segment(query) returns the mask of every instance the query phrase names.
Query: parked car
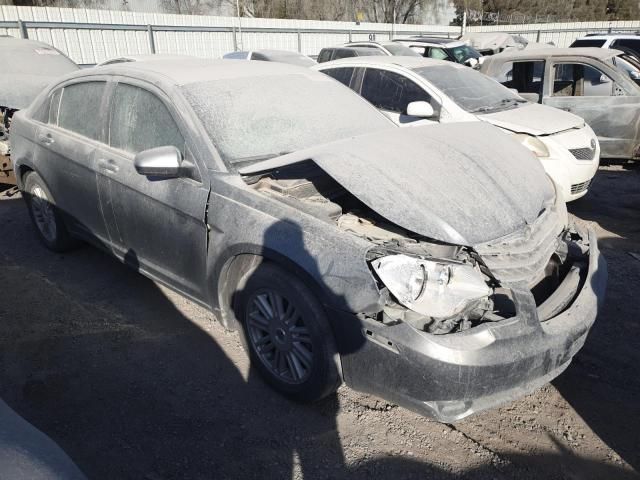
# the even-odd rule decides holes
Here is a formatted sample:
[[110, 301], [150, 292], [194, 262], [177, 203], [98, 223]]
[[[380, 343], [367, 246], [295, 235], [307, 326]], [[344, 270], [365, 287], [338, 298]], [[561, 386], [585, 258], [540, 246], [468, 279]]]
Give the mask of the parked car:
[[611, 33], [609, 34], [589, 34], [583, 37], [576, 39], [570, 46], [570, 48], [594, 47], [608, 49], [614, 49], [623, 51], [634, 54], [636, 57], [640, 57], [640, 35], [637, 33], [626, 34], [616, 33]]
[[54, 441], [14, 412], [4, 401], [0, 400], [0, 420], [2, 427], [0, 431], [0, 479], [22, 480], [87, 480], [84, 475], [68, 456]]
[[416, 52], [404, 46], [390, 42], [356, 42], [348, 43], [342, 46], [325, 48], [321, 50], [318, 56], [318, 63], [321, 63], [342, 58], [347, 58], [361, 56], [378, 56], [382, 55], [387, 56], [419, 56]]
[[12, 118], [15, 112], [28, 106], [35, 97], [55, 78], [66, 73], [80, 69], [75, 63], [58, 50], [46, 44], [31, 40], [18, 39], [13, 37], [0, 35], [0, 63], [2, 70], [0, 77], [0, 183], [14, 183], [13, 169], [10, 159], [10, 130]]
[[477, 66], [482, 55], [472, 47], [461, 41], [448, 38], [434, 37], [423, 37], [417, 36], [415, 37], [395, 39], [394, 41], [410, 48], [421, 56], [441, 60], [445, 60], [467, 65], [473, 67]]
[[640, 89], [634, 81], [613, 64], [614, 58], [620, 55], [621, 51], [596, 48], [555, 48], [540, 50], [507, 52], [487, 58], [481, 68], [482, 72], [494, 78], [504, 85], [517, 90], [520, 95], [532, 101], [571, 112], [583, 118], [599, 137], [602, 158], [637, 158], [640, 154]]
[[278, 62], [308, 67], [316, 64], [318, 62], [307, 56], [297, 52], [282, 50], [257, 50], [255, 51], [239, 51], [227, 53], [222, 57], [225, 59], [252, 60]]
[[111, 58], [99, 63], [95, 66], [101, 66], [119, 63], [139, 62], [146, 61], [157, 61], [179, 59], [190, 59], [195, 57], [187, 55], [165, 54], [138, 54], [136, 55], [127, 55]]
[[554, 48], [555, 46], [552, 42], [548, 43], [532, 42], [520, 35], [514, 35], [502, 32], [471, 32], [463, 35], [460, 40], [468, 44], [474, 48], [484, 56], [488, 56], [500, 53], [504, 51], [528, 49], [549, 48]]
[[341, 381], [443, 421], [452, 421], [523, 395], [561, 373], [585, 341], [606, 284], [606, 266], [593, 232], [569, 225], [565, 204], [535, 157], [518, 142], [491, 126], [475, 122], [400, 129], [355, 93], [317, 71], [279, 63], [179, 60], [117, 64], [78, 72], [54, 83], [27, 109], [17, 113], [14, 123], [16, 172], [34, 225], [43, 243], [56, 252], [72, 248], [77, 237], [99, 246], [151, 278], [212, 309], [226, 328], [239, 329], [253, 365], [276, 390], [298, 400], [313, 401], [334, 391]]
[[548, 173], [560, 188], [567, 202], [584, 196], [599, 166], [599, 146], [594, 133], [584, 120], [570, 113], [528, 102], [485, 75], [461, 65], [438, 60], [403, 57], [368, 57], [355, 59], [346, 59], [322, 64], [315, 68], [325, 73], [351, 88], [373, 104], [398, 125], [411, 126], [427, 122], [440, 123], [475, 121], [485, 121], [510, 133], [537, 156]]

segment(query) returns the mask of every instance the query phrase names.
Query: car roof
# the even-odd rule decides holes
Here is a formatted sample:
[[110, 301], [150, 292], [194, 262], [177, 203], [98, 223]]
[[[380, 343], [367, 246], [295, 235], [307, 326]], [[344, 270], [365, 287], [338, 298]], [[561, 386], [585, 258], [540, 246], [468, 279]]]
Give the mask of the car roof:
[[194, 59], [169, 59], [150, 62], [129, 62], [100, 66], [94, 68], [81, 70], [65, 77], [65, 79], [76, 78], [100, 74], [129, 76], [142, 79], [157, 80], [164, 83], [179, 86], [209, 81], [240, 78], [294, 74], [319, 75], [307, 68], [278, 62], [232, 62], [222, 59]]
[[446, 45], [451, 44], [464, 44], [456, 39], [440, 37], [414, 36], [416, 37], [398, 38], [393, 40], [396, 41], [408, 42], [406, 41], [425, 43], [430, 43]]
[[51, 45], [41, 42], [28, 39], [22, 39], [18, 38], [8, 35], [0, 35], [0, 48], [26, 49], [27, 48], [45, 48], [54, 49]]
[[350, 47], [360, 45], [376, 45], [383, 46], [393, 44], [393, 42], [391, 41], [368, 41], [364, 40], [362, 41], [357, 41], [349, 42], [343, 45], [345, 47]]
[[594, 39], [600, 39], [619, 38], [621, 37], [626, 38], [636, 38], [640, 39], [640, 34], [633, 32], [635, 33], [604, 33], [588, 34], [582, 37], [577, 38], [577, 40]]
[[261, 53], [267, 55], [275, 55], [282, 56], [286, 55], [297, 56], [305, 56], [304, 54], [294, 51], [289, 50], [267, 49], [260, 49], [258, 50], [254, 50], [251, 52], [257, 53]]
[[129, 62], [157, 61], [169, 59], [190, 59], [195, 57], [187, 55], [165, 54], [134, 54], [132, 55], [124, 55], [116, 57], [110, 58], [106, 60], [99, 65], [101, 65], [107, 62], [114, 62], [112, 63], [120, 62], [124, 63]]
[[366, 57], [354, 57], [335, 60], [319, 64], [322, 67], [334, 65], [347, 64], [392, 65], [399, 66], [411, 69], [429, 66], [449, 66], [453, 68], [468, 68], [468, 67], [448, 61], [422, 57], [404, 56], [370, 56]]
[[568, 56], [580, 56], [597, 59], [603, 61], [607, 60], [622, 53], [622, 51], [613, 49], [605, 49], [593, 47], [580, 47], [576, 48], [554, 48], [530, 49], [507, 51], [489, 57], [486, 61], [512, 59], [550, 58]]

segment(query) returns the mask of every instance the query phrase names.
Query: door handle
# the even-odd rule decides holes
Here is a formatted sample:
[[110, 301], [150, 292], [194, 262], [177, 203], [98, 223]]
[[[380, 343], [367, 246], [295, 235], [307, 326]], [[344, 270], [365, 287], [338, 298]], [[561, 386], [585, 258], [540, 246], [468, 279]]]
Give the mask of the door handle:
[[113, 160], [109, 159], [110, 160], [104, 159], [99, 159], [97, 162], [97, 166], [102, 170], [111, 173], [116, 173], [120, 170], [118, 166]]
[[49, 132], [48, 134], [39, 134], [37, 137], [39, 142], [44, 145], [50, 145], [54, 143], [55, 143], [55, 141]]

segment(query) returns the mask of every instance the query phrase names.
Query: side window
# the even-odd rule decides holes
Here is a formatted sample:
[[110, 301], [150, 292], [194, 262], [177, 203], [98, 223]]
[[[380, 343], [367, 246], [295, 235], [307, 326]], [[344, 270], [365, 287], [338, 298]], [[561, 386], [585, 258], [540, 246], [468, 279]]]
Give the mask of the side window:
[[354, 50], [346, 49], [340, 49], [336, 50], [333, 58], [334, 60], [344, 58], [354, 57], [358, 55], [356, 53]]
[[613, 89], [613, 81], [599, 70], [591, 66], [582, 64], [572, 63], [555, 64], [553, 75], [554, 80], [553, 89], [553, 96], [611, 96]]
[[508, 88], [513, 88], [517, 90], [521, 93], [531, 93], [541, 95], [544, 75], [545, 62], [540, 60], [533, 61], [511, 62], [505, 62], [496, 76], [496, 80]]
[[637, 54], [640, 54], [640, 39], [616, 39], [612, 44], [611, 48], [617, 48], [622, 47], [627, 49], [632, 50]]
[[431, 47], [429, 50], [429, 57], [435, 59], [443, 60], [447, 60], [448, 56], [446, 52], [442, 49], [437, 47]]
[[332, 49], [322, 49], [317, 59], [318, 63], [321, 63], [326, 62], [331, 60]]
[[324, 70], [323, 73], [324, 73], [345, 85], [346, 87], [350, 86], [351, 79], [353, 74], [354, 68], [350, 67], [345, 67], [341, 68], [335, 68]]
[[424, 101], [431, 102], [430, 96], [420, 87], [411, 80], [397, 73], [388, 71], [368, 68], [365, 73], [361, 91], [361, 95], [379, 109], [400, 113], [406, 113], [407, 105], [414, 101]]
[[171, 145], [175, 146], [180, 152], [185, 153], [185, 142], [169, 111], [161, 100], [150, 92], [138, 87], [120, 83], [116, 88], [110, 119], [109, 130], [109, 144], [113, 147], [134, 154], [152, 148]]
[[257, 53], [255, 53], [255, 52], [251, 54], [251, 60], [265, 61], [269, 61], [268, 60], [263, 54]]
[[99, 140], [101, 125], [98, 114], [99, 113], [106, 82], [94, 81], [68, 85], [63, 88], [61, 97], [57, 122], [58, 126], [65, 129], [95, 140]]

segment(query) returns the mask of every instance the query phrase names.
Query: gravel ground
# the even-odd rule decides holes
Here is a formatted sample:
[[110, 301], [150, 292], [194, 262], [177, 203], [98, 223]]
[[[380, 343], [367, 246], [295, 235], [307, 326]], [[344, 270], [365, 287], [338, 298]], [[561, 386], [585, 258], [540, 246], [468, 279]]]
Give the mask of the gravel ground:
[[527, 397], [496, 410], [481, 413], [453, 425], [439, 424], [383, 401], [342, 387], [335, 395], [314, 406], [295, 405], [274, 393], [252, 372], [236, 335], [225, 332], [209, 313], [88, 246], [65, 256], [48, 252], [37, 242], [21, 198], [10, 189], [0, 194], [0, 395], [12, 408], [62, 446], [90, 479], [356, 478], [483, 479], [614, 479], [639, 478], [640, 464], [640, 316], [637, 311], [640, 288], [640, 169], [601, 168], [591, 192], [569, 208], [582, 221], [596, 222], [602, 249], [609, 263], [610, 280], [606, 305], [582, 350], [562, 377]]

